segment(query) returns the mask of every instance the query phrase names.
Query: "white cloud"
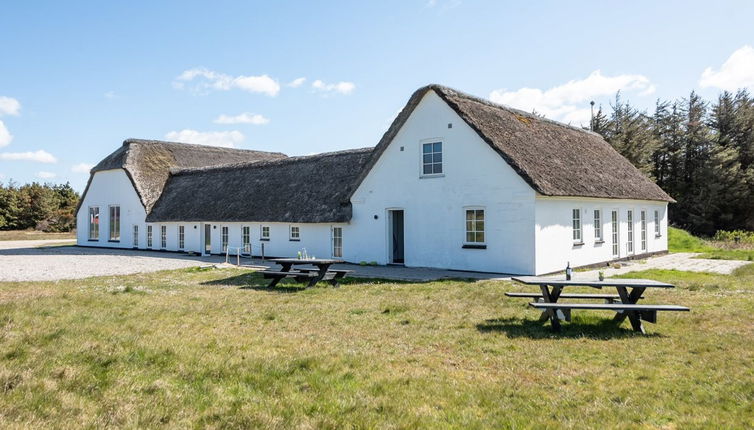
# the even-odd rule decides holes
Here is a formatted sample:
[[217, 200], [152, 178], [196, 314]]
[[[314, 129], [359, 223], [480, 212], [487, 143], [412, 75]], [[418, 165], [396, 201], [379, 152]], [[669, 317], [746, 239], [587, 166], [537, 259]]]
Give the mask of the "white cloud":
[[185, 129], [180, 131], [172, 131], [166, 134], [165, 138], [171, 141], [222, 147], [235, 147], [236, 144], [242, 143], [245, 137], [241, 132], [237, 131], [207, 132], [202, 132], [190, 129]]
[[245, 112], [235, 116], [221, 115], [212, 122], [222, 124], [244, 124], [263, 125], [269, 123], [270, 120], [262, 115]]
[[94, 166], [93, 164], [84, 163], [80, 163], [71, 167], [71, 171], [77, 173], [84, 173], [88, 174], [90, 171]]
[[106, 99], [111, 99], [109, 100], [115, 99], [118, 97], [116, 93], [114, 93], [116, 92], [111, 90], [103, 94]]
[[289, 87], [296, 88], [297, 88], [304, 84], [306, 80], [306, 78], [304, 77], [302, 77], [295, 79], [286, 85]]
[[198, 93], [205, 93], [211, 90], [227, 91], [233, 89], [239, 89], [253, 93], [261, 93], [273, 97], [277, 95], [280, 90], [280, 86], [278, 82], [267, 75], [253, 76], [239, 76], [235, 77], [225, 74], [203, 68], [194, 68], [182, 72], [173, 82], [173, 87], [177, 89], [182, 89], [186, 88], [186, 84], [195, 80], [197, 81], [192, 90]]
[[16, 99], [10, 97], [0, 96], [0, 116], [5, 115], [18, 115], [21, 107], [20, 102]]
[[578, 125], [588, 124], [590, 119], [590, 110], [588, 103], [596, 98], [614, 95], [617, 91], [628, 92], [636, 92], [641, 96], [652, 94], [655, 90], [654, 86], [646, 76], [626, 74], [613, 76], [603, 76], [600, 70], [596, 70], [587, 77], [580, 80], [572, 80], [564, 84], [545, 90], [534, 88], [522, 88], [515, 91], [509, 91], [502, 89], [492, 91], [489, 96], [490, 100], [494, 102], [507, 105], [527, 111], [534, 111], [549, 118]]
[[7, 152], [3, 153], [0, 153], [0, 160], [9, 161], [31, 161], [43, 163], [56, 163], [57, 159], [51, 154], [43, 150], [39, 150], [35, 151], [11, 153]]
[[334, 92], [346, 95], [352, 93], [355, 88], [355, 83], [343, 81], [331, 84], [327, 84], [320, 80], [316, 80], [312, 83], [312, 87], [315, 91], [327, 93], [331, 93]]
[[52, 172], [46, 171], [40, 171], [38, 172], [37, 172], [36, 176], [41, 179], [51, 179], [56, 177], [56, 174]]
[[714, 70], [708, 66], [703, 72], [699, 81], [699, 85], [703, 88], [712, 87], [723, 90], [732, 91], [742, 88], [754, 88], [754, 48], [748, 45], [745, 45], [732, 53], [728, 59], [723, 63], [719, 70]]
[[0, 121], [0, 147], [2, 147], [6, 146], [12, 142], [13, 138], [12, 134], [8, 131], [8, 130], [2, 121]]

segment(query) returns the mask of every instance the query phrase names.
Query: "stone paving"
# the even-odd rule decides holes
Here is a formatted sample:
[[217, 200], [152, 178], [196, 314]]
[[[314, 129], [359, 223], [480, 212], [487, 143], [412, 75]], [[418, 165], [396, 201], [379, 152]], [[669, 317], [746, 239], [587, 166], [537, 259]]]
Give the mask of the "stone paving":
[[585, 271], [574, 272], [573, 277], [576, 279], [594, 279], [598, 278], [599, 270], [603, 271], [605, 277], [609, 277], [624, 274], [630, 272], [647, 270], [651, 269], [672, 270], [676, 270], [696, 272], [706, 272], [722, 274], [731, 274], [735, 269], [752, 263], [747, 261], [703, 259], [693, 258], [701, 254], [693, 253], [673, 253], [640, 260], [620, 262], [621, 267], [617, 269], [610, 267]]

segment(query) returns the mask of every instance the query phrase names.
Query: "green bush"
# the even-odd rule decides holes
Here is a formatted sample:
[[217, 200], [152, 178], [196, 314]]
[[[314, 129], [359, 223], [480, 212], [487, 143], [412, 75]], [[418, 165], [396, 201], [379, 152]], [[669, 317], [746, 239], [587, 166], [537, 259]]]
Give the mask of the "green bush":
[[723, 230], [718, 230], [713, 238], [716, 241], [730, 242], [739, 243], [754, 244], [754, 232], [750, 231], [740, 230], [727, 231]]

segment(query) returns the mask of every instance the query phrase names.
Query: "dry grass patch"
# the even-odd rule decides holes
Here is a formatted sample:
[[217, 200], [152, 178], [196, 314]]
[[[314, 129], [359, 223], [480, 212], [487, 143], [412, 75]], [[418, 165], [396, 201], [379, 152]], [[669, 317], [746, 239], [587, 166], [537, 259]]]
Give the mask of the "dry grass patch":
[[[690, 305], [691, 314], [661, 314], [659, 325], [647, 327], [651, 335], [642, 336], [610, 324], [606, 313], [574, 312], [575, 319], [557, 336], [536, 321], [538, 315], [522, 300], [503, 297], [503, 291], [523, 289], [510, 283], [452, 281], [413, 283], [351, 281], [340, 288], [303, 289], [289, 282], [273, 290], [264, 289], [260, 276], [244, 271], [189, 269], [149, 274], [42, 283], [0, 283], [0, 296], [20, 299], [0, 301], [0, 428], [44, 427], [377, 428], [626, 427], [681, 428], [705, 426], [744, 427], [753, 423], [752, 347], [740, 340], [752, 337], [754, 270], [740, 271], [733, 275], [687, 279], [685, 274], [659, 274], [669, 281], [676, 275], [682, 284], [677, 291], [649, 293], [651, 301]], [[45, 291], [51, 293], [25, 300], [24, 291]]]

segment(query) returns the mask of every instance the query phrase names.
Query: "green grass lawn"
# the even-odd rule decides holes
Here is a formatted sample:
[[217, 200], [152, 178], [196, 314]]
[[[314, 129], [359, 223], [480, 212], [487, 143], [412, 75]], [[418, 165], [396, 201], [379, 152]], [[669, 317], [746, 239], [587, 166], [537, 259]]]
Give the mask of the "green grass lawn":
[[681, 229], [670, 227], [668, 229], [668, 247], [670, 252], [687, 252], [702, 253], [697, 258], [729, 260], [735, 260], [754, 261], [754, 249], [728, 249], [718, 246], [713, 242], [709, 242], [694, 236], [687, 232]]
[[0, 231], [0, 241], [32, 240], [55, 239], [66, 240], [71, 239], [75, 239], [76, 235], [75, 231], [62, 233], [50, 233], [33, 230], [10, 230], [8, 231]]
[[647, 336], [611, 324], [607, 312], [574, 311], [574, 320], [558, 335], [537, 321], [538, 313], [527, 306], [527, 300], [506, 298], [504, 291], [528, 291], [524, 287], [501, 281], [409, 283], [351, 281], [338, 289], [325, 287], [303, 290], [289, 283], [272, 290], [263, 289], [261, 277], [242, 270], [183, 270], [140, 275], [53, 282], [0, 283], [0, 428], [89, 428], [112, 427], [147, 428], [557, 428], [742, 428], [754, 426], [754, 322], [754, 264], [729, 276], [656, 271], [638, 274], [678, 283], [676, 291], [648, 291], [646, 302], [690, 305], [691, 313], [660, 313], [658, 325], [647, 324]]

